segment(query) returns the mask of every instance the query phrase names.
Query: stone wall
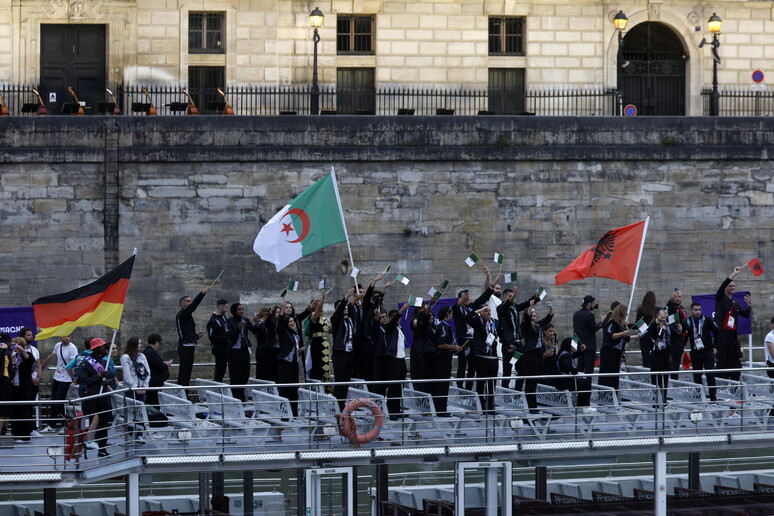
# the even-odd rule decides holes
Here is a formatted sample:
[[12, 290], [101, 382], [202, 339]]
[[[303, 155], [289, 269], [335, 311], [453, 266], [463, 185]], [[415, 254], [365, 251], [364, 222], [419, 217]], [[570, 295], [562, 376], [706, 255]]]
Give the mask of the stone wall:
[[[26, 305], [39, 296], [69, 290], [93, 280], [138, 248], [138, 257], [124, 316], [123, 337], [159, 331], [173, 344], [177, 298], [205, 287], [224, 269], [223, 280], [196, 313], [198, 323], [203, 326], [217, 297], [243, 301], [250, 310], [275, 302], [290, 277], [301, 282], [301, 289], [289, 297], [297, 304], [307, 303], [323, 274], [339, 297], [351, 284], [338, 270], [347, 248], [340, 243], [277, 272], [252, 252], [252, 241], [263, 223], [299, 192], [335, 166], [355, 261], [366, 283], [390, 262], [393, 271], [410, 277], [410, 286], [396, 286], [388, 296], [390, 304], [420, 295], [449, 277], [451, 295], [464, 286], [479, 291], [484, 279], [481, 266], [468, 269], [462, 260], [474, 249], [488, 263], [495, 251], [507, 255], [504, 272], [518, 271], [524, 299], [543, 281], [556, 308], [560, 336], [571, 333], [571, 316], [584, 294], [594, 292], [603, 306], [615, 299], [627, 302], [631, 288], [603, 278], [554, 286], [553, 276], [609, 229], [652, 217], [634, 304], [651, 288], [663, 303], [676, 286], [687, 295], [713, 292], [733, 267], [757, 256], [769, 268], [774, 264], [770, 241], [774, 235], [773, 119], [642, 118], [638, 119], [503, 117], [338, 117], [183, 117], [133, 118], [71, 117], [7, 118], [0, 120], [0, 208], [4, 237], [0, 242], [0, 298], [4, 307]], [[755, 279], [746, 271], [736, 283], [754, 294], [756, 342], [760, 342], [774, 311], [774, 289], [765, 275]]]

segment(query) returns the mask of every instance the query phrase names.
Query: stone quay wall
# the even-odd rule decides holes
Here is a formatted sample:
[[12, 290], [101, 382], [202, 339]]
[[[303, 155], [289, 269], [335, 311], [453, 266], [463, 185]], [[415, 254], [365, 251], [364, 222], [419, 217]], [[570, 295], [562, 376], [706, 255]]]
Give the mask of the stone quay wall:
[[[120, 337], [161, 332], [169, 351], [176, 346], [174, 319], [180, 295], [197, 293], [225, 269], [223, 278], [195, 314], [202, 330], [218, 297], [246, 304], [249, 313], [277, 301], [289, 278], [301, 281], [301, 288], [288, 296], [297, 306], [309, 302], [324, 275], [336, 299], [351, 285], [351, 278], [338, 272], [347, 247], [339, 243], [277, 272], [253, 253], [251, 244], [262, 224], [299, 192], [335, 167], [355, 262], [364, 285], [387, 265], [411, 278], [409, 286], [396, 285], [386, 297], [391, 305], [451, 279], [448, 297], [468, 286], [478, 293], [485, 282], [481, 265], [469, 269], [462, 260], [473, 250], [490, 265], [494, 251], [506, 255], [503, 272], [518, 271], [521, 301], [543, 281], [554, 303], [559, 336], [571, 335], [571, 316], [585, 294], [594, 293], [603, 307], [615, 299], [627, 303], [631, 287], [602, 278], [555, 286], [553, 276], [610, 229], [651, 217], [633, 307], [651, 289], [664, 304], [675, 287], [686, 295], [713, 293], [732, 268], [758, 256], [766, 269], [773, 267], [774, 205], [774, 119], [689, 118], [391, 117], [4, 117], [0, 122], [0, 214], [4, 236], [0, 242], [0, 306], [23, 306], [43, 295], [63, 292], [92, 281], [139, 249]], [[760, 345], [774, 311], [774, 288], [766, 275], [755, 278], [747, 271], [737, 279], [739, 289], [753, 292], [755, 343]], [[106, 329], [79, 330], [74, 339], [108, 334]], [[204, 344], [199, 358], [209, 358], [209, 345]]]

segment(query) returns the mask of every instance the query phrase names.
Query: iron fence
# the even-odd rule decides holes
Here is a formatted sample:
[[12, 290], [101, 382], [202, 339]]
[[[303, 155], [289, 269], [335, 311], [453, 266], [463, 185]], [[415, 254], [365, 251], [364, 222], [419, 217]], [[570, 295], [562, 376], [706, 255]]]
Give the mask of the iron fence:
[[[719, 116], [740, 116], [749, 117], [770, 116], [774, 115], [774, 92], [764, 90], [760, 91], [735, 89], [724, 89], [719, 92]], [[707, 88], [702, 91], [703, 114], [708, 117], [710, 113], [710, 102], [712, 90]]]
[[[574, 90], [535, 90], [524, 93], [523, 102], [513, 102], [514, 92], [495, 89], [451, 89], [396, 87], [385, 87], [374, 90], [360, 89], [343, 89], [330, 85], [322, 85], [319, 94], [320, 115], [327, 115], [465, 115], [504, 115], [575, 116], [615, 116], [621, 114], [621, 94], [615, 90], [594, 89]], [[222, 93], [216, 88], [189, 89], [188, 93], [201, 114], [221, 115], [230, 107], [235, 115], [305, 115], [310, 113], [311, 85], [273, 85], [269, 86], [239, 86], [223, 89]], [[132, 84], [118, 86], [114, 89], [121, 112], [125, 115], [146, 115], [153, 109], [158, 116], [180, 116], [188, 114], [189, 98], [180, 86], [145, 86]], [[11, 115], [33, 115], [37, 113], [38, 98], [33, 91], [35, 85], [0, 85], [0, 90]], [[49, 105], [49, 114], [60, 114], [58, 110]], [[87, 107], [87, 113], [97, 113], [96, 109]], [[522, 106], [523, 111], [514, 111], [514, 106]], [[106, 95], [105, 102], [111, 101]]]

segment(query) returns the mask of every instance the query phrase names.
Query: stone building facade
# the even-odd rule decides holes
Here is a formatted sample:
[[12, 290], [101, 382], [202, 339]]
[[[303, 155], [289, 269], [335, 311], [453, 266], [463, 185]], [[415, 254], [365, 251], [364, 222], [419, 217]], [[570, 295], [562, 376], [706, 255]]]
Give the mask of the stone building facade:
[[[713, 62], [710, 46], [698, 47], [703, 38], [711, 42], [707, 21], [714, 12], [723, 19], [718, 76], [721, 87], [766, 89], [750, 79], [753, 71], [770, 72], [774, 63], [774, 4], [765, 1], [727, 0], [714, 3], [658, 0], [631, 2], [515, 0], [329, 0], [318, 2], [281, 0], [0, 0], [0, 83], [38, 84], [61, 99], [68, 84], [84, 92], [121, 84], [188, 86], [192, 89], [219, 86], [310, 84], [312, 76], [313, 42], [308, 13], [318, 6], [326, 18], [320, 30], [319, 73], [321, 84], [342, 88], [355, 83], [369, 87], [504, 88], [506, 97], [523, 95], [525, 90], [609, 88], [621, 87], [621, 77], [642, 76], [637, 85], [624, 84], [630, 95], [623, 100], [638, 105], [642, 114], [702, 114], [701, 89], [711, 85]], [[651, 103], [662, 102], [657, 98], [646, 98], [638, 89], [652, 87], [655, 79], [659, 90], [678, 97], [672, 111], [647, 113]], [[619, 10], [628, 16], [623, 57], [619, 57], [618, 34], [611, 21]], [[523, 109], [504, 100], [503, 111]], [[671, 81], [657, 83], [667, 75]]]

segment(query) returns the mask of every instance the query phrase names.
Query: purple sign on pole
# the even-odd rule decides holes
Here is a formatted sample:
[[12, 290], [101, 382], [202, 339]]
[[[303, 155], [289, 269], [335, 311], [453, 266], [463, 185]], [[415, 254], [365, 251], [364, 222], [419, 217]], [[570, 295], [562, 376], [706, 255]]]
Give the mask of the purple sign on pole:
[[35, 332], [37, 328], [32, 306], [22, 307], [0, 308], [0, 333], [8, 333], [12, 338], [18, 336], [19, 330], [23, 327], [29, 327]]
[[[715, 305], [715, 294], [708, 294], [704, 295], [692, 295], [692, 302], [699, 303], [702, 308], [702, 314], [710, 316], [714, 319]], [[740, 316], [738, 320], [737, 335], [748, 335], [752, 334], [752, 323], [751, 318], [746, 318]], [[750, 292], [735, 292], [733, 295], [733, 300], [738, 302], [743, 309], [747, 307], [743, 297]], [[687, 310], [690, 316], [690, 309]]]

